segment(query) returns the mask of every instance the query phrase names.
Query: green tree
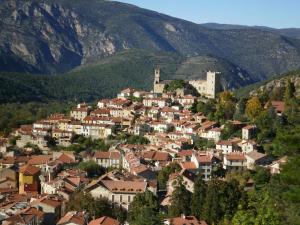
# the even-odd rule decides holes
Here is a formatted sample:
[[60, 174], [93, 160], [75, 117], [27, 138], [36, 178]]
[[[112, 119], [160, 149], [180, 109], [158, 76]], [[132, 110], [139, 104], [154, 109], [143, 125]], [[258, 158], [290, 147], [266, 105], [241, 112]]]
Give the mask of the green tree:
[[182, 80], [175, 80], [171, 81], [168, 85], [165, 86], [165, 91], [170, 92], [177, 91], [175, 90], [180, 89], [184, 88], [185, 84], [186, 83]]
[[255, 171], [255, 173], [253, 177], [255, 182], [255, 185], [258, 187], [268, 183], [270, 180], [271, 176], [270, 171], [262, 167], [257, 167]]
[[150, 141], [146, 138], [142, 136], [132, 135], [134, 136], [130, 136], [127, 140], [127, 143], [130, 144], [148, 144], [149, 142]]
[[195, 181], [194, 186], [194, 191], [192, 195], [191, 206], [191, 211], [192, 215], [194, 215], [199, 219], [203, 218], [202, 217], [202, 213], [206, 195], [207, 188], [206, 184], [202, 178], [202, 176], [200, 175], [198, 175]]
[[162, 190], [166, 188], [166, 184], [169, 178], [170, 174], [177, 172], [178, 172], [182, 169], [181, 168], [177, 163], [171, 163], [171, 164], [165, 167], [161, 170], [159, 172], [157, 177], [159, 189]]
[[175, 187], [171, 197], [171, 205], [169, 208], [169, 215], [172, 217], [180, 216], [182, 214], [186, 215], [190, 215], [191, 211], [191, 204], [190, 206], [191, 200], [191, 194], [184, 186], [182, 177], [178, 177], [174, 183], [176, 184], [173, 184]]
[[217, 180], [214, 179], [208, 182], [205, 202], [203, 206], [203, 212], [202, 216], [209, 224], [216, 223], [222, 218], [223, 214], [223, 213], [220, 200], [220, 195], [219, 190], [223, 188], [224, 182]]
[[206, 116], [210, 113], [214, 113], [216, 109], [215, 105], [215, 101], [214, 99], [210, 99], [208, 100], [206, 101], [208, 102], [198, 102], [196, 108], [197, 112], [201, 112], [202, 113]]
[[129, 207], [128, 214], [128, 220], [130, 224], [137, 225], [156, 225], [162, 224], [162, 222], [159, 215], [159, 206], [157, 197], [153, 195], [153, 193], [147, 190], [146, 192], [137, 194], [132, 202]]
[[230, 220], [232, 218], [236, 211], [239, 203], [242, 196], [242, 192], [240, 187], [239, 186], [239, 182], [236, 180], [234, 179], [230, 181], [225, 183], [226, 184], [222, 187], [225, 189], [221, 190], [220, 201], [223, 211], [225, 218]]
[[214, 141], [203, 138], [199, 138], [199, 139], [195, 141], [194, 145], [199, 149], [211, 148], [215, 147], [215, 145]]
[[71, 199], [67, 204], [67, 208], [70, 212], [70, 210], [77, 211], [87, 211], [89, 214], [91, 218], [95, 216], [96, 218], [104, 216], [109, 216], [113, 217], [113, 212], [112, 207], [109, 201], [108, 200], [104, 198], [94, 199], [90, 194], [81, 192], [77, 192]]
[[90, 177], [100, 176], [103, 175], [105, 173], [105, 169], [96, 163], [97, 162], [92, 161], [88, 161], [86, 162], [82, 162], [78, 164], [78, 168], [87, 172], [89, 178]]
[[289, 80], [288, 79], [286, 86], [284, 94], [284, 99], [285, 103], [288, 103], [290, 100], [291, 99], [295, 97], [294, 94], [296, 90], [295, 85], [294, 87], [294, 83], [293, 83]]

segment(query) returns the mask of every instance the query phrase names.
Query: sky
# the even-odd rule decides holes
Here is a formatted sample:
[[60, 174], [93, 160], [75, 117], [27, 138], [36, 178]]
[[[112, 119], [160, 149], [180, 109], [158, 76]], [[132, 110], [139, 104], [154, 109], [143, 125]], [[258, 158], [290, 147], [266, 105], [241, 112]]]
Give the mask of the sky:
[[275, 28], [300, 28], [300, 0], [118, 0], [120, 1], [136, 5], [140, 7], [149, 9], [180, 18], [197, 23], [204, 23], [211, 22], [229, 24], [249, 25], [252, 26], [254, 25], [267, 26]]

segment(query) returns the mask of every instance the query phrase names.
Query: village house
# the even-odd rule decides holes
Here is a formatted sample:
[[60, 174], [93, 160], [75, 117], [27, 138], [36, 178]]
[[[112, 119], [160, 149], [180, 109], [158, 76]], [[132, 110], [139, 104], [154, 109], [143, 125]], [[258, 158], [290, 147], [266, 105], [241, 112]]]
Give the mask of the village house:
[[69, 211], [57, 222], [57, 225], [87, 225], [88, 221], [88, 213], [85, 212]]
[[282, 116], [282, 114], [283, 114], [285, 110], [284, 103], [283, 101], [270, 101], [269, 103], [268, 101], [264, 107], [266, 109], [267, 109], [269, 105], [274, 108], [274, 109], [278, 116]]
[[17, 188], [17, 172], [14, 170], [9, 168], [5, 168], [0, 170], [0, 189], [13, 188], [13, 189]]
[[261, 153], [257, 151], [252, 151], [250, 152], [249, 152], [245, 155], [247, 163], [247, 169], [252, 170], [254, 170], [256, 166], [264, 166], [270, 164], [272, 161], [271, 157], [265, 154]]
[[89, 115], [90, 111], [90, 109], [88, 108], [78, 108], [71, 110], [70, 114], [71, 118], [72, 118], [79, 121], [83, 121], [83, 119]]
[[25, 209], [20, 211], [15, 214], [10, 216], [4, 220], [2, 222], [3, 225], [10, 225], [14, 224], [23, 225], [42, 225], [44, 221], [44, 213], [41, 211], [37, 209], [32, 207], [29, 207]]
[[47, 225], [51, 225], [56, 224], [57, 221], [64, 215], [65, 215], [66, 205], [66, 201], [61, 196], [57, 195], [47, 195], [36, 199], [31, 202], [31, 206], [36, 208], [40, 210], [44, 213], [44, 224]]
[[256, 127], [252, 125], [248, 125], [242, 128], [242, 139], [245, 140], [249, 140], [253, 138], [255, 134], [256, 128]]
[[217, 127], [217, 123], [213, 121], [207, 121], [203, 123], [199, 129], [198, 132], [199, 137], [206, 138], [208, 138], [208, 134], [209, 130], [213, 129], [213, 128]]
[[240, 150], [240, 146], [239, 148], [238, 143], [242, 140], [237, 139], [234, 139], [230, 140], [220, 140], [220, 141], [216, 143], [216, 148], [217, 150], [222, 152], [223, 155], [226, 155], [236, 151]]
[[239, 144], [238, 142], [238, 146], [241, 148], [242, 152], [247, 153], [251, 152], [257, 149], [257, 143], [255, 141], [249, 140], [242, 140]]
[[133, 96], [133, 93], [135, 93], [135, 89], [131, 88], [128, 88], [123, 90], [116, 96], [119, 98], [128, 98]]
[[106, 138], [111, 135], [112, 135], [113, 131], [113, 127], [112, 125], [102, 124], [82, 124], [82, 127], [81, 134], [86, 137], [90, 137], [93, 139], [102, 139]]
[[172, 105], [171, 104], [171, 100], [167, 98], [144, 98], [143, 101], [143, 105], [147, 107], [151, 107], [155, 106], [161, 108], [168, 106]]
[[151, 128], [154, 132], [165, 133], [169, 131], [172, 127], [172, 124], [160, 121], [151, 121], [149, 124]]
[[201, 153], [200, 151], [198, 154], [193, 153], [192, 157], [191, 158], [191, 162], [195, 164], [195, 166], [200, 173], [202, 174], [203, 178], [204, 181], [210, 180], [213, 166], [213, 157], [210, 153], [206, 152]]
[[283, 157], [275, 161], [270, 165], [267, 167], [270, 169], [270, 173], [273, 174], [279, 174], [281, 171], [283, 165], [287, 163], [288, 159], [288, 157], [286, 156]]
[[246, 169], [247, 167], [247, 163], [246, 158], [244, 153], [238, 152], [232, 152], [224, 156], [223, 163], [223, 168], [230, 172], [231, 171], [241, 171]]
[[20, 194], [33, 193], [39, 193], [40, 189], [40, 182], [39, 178], [40, 172], [40, 168], [34, 166], [28, 165], [24, 165], [19, 168], [19, 192]]
[[184, 109], [190, 109], [192, 107], [196, 100], [196, 97], [195, 97], [191, 95], [184, 95], [186, 96], [181, 96], [174, 99], [174, 101], [180, 103], [178, 104], [182, 105]]
[[114, 167], [114, 168], [118, 168], [121, 166], [122, 162], [122, 156], [120, 152], [118, 151], [110, 151], [106, 152], [96, 151], [93, 156], [92, 159], [99, 165], [105, 168]]
[[182, 183], [189, 192], [193, 193], [194, 191], [194, 185], [196, 178], [196, 174], [186, 169], [182, 169], [179, 173], [174, 173], [170, 175], [168, 180], [167, 183], [167, 196], [171, 196], [176, 186], [178, 186], [178, 180], [181, 179]]
[[136, 194], [141, 193], [146, 191], [147, 187], [147, 182], [141, 181], [136, 181], [114, 180], [101, 180], [94, 185], [89, 187], [89, 191], [94, 198], [104, 197], [111, 201], [112, 203], [125, 209], [128, 210], [129, 205], [133, 200]]
[[216, 143], [220, 141], [221, 137], [222, 129], [220, 128], [211, 128], [213, 129], [209, 129], [207, 135], [206, 134], [207, 139], [213, 140]]

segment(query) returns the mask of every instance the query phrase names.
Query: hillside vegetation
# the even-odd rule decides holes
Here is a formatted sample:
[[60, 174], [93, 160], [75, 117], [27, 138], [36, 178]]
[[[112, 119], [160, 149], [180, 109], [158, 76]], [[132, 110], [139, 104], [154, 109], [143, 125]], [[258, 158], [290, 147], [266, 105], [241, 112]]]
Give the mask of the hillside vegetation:
[[250, 82], [248, 75], [245, 71], [238, 70], [235, 66], [217, 58], [206, 56], [189, 58], [170, 52], [155, 52], [140, 50], [128, 50], [107, 58], [96, 63], [87, 64], [62, 75], [54, 75], [50, 76], [19, 73], [0, 73], [0, 103], [6, 103], [19, 102], [23, 103], [32, 101], [43, 102], [51, 100], [92, 101], [97, 99], [115, 96], [121, 90], [128, 87], [148, 90], [152, 89], [154, 69], [159, 66], [162, 72], [162, 79], [206, 79], [206, 70], [212, 70], [221, 71], [221, 81], [225, 89], [241, 87]]

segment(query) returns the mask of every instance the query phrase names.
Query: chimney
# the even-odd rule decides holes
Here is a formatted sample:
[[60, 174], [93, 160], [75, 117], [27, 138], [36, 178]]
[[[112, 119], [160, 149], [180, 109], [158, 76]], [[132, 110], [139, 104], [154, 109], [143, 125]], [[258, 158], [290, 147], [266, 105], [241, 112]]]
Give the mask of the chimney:
[[181, 218], [185, 219], [185, 214], [181, 214]]

